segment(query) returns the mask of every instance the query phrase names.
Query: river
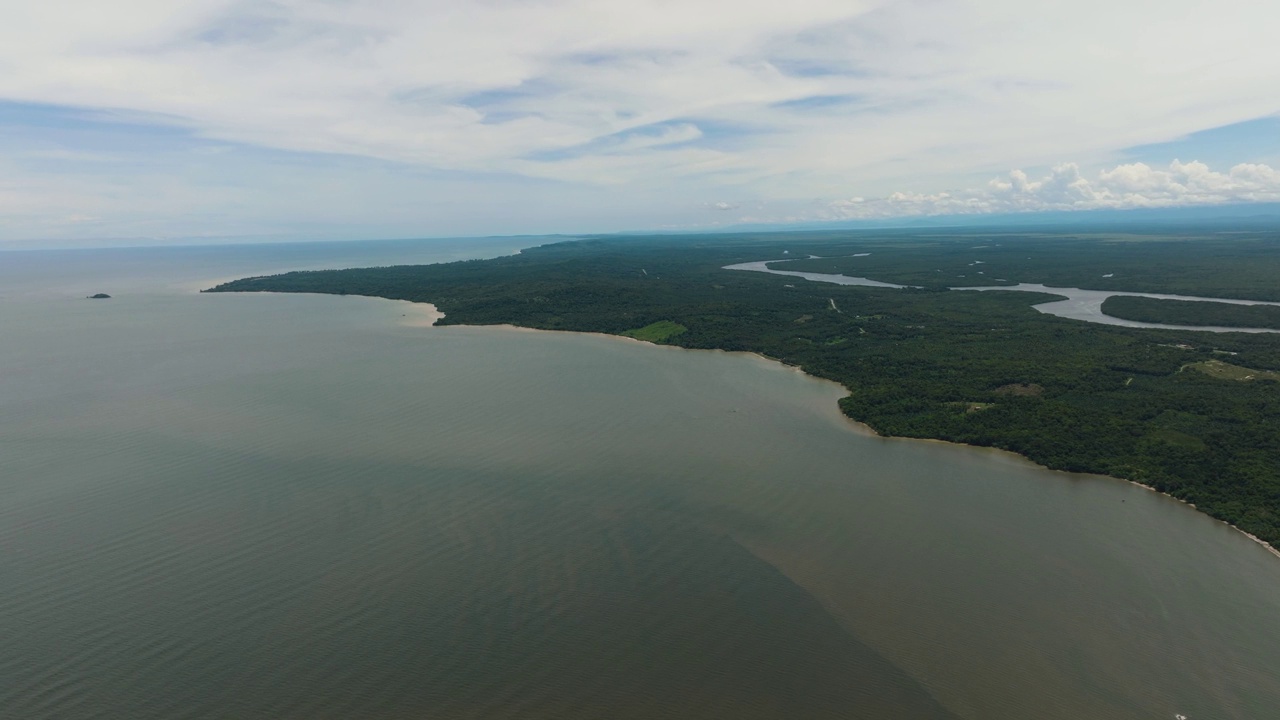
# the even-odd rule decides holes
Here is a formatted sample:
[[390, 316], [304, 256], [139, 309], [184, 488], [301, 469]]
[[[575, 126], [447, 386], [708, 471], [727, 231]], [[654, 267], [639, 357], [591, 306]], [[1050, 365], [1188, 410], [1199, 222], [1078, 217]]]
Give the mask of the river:
[[[1100, 324], [1142, 328], [1220, 332], [1269, 333], [1280, 332], [1273, 328], [1260, 328], [1180, 325], [1155, 323], [1128, 320], [1107, 315], [1101, 310], [1106, 298], [1118, 296], [1140, 297], [1164, 300], [1199, 301], [1243, 305], [1259, 305], [1280, 306], [1280, 302], [1198, 297], [1166, 294], [1051, 287], [1040, 284], [1019, 283], [1012, 285], [950, 288], [959, 291], [998, 291], [1031, 292], [1061, 296], [1065, 299], [1040, 303], [1033, 306], [1038, 311], [1050, 315]], [[743, 263], [726, 266], [726, 270], [751, 271], [801, 278], [808, 281], [854, 286], [905, 289], [907, 286], [838, 274], [832, 274], [779, 270], [770, 266], [787, 260], [774, 260]]]

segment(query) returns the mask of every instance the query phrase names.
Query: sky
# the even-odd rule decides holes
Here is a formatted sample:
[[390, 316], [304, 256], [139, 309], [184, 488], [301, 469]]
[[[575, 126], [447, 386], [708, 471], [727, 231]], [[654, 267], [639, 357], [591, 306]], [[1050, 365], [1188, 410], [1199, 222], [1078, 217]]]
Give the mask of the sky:
[[111, 0], [48, 0], [0, 6], [0, 242], [135, 239], [334, 239], [691, 229], [937, 215], [1166, 207], [1280, 201], [1280, 4], [1272, 0], [678, 0]]

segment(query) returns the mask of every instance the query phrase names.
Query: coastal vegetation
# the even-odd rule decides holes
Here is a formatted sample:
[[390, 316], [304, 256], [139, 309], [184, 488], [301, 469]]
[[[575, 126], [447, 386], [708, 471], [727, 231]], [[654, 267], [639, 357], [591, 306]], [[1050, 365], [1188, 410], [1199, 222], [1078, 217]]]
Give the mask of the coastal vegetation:
[[1102, 309], [1105, 314], [1122, 319], [1154, 323], [1184, 325], [1280, 329], [1280, 307], [1264, 305], [1244, 305], [1199, 301], [1158, 299], [1132, 296], [1113, 296], [1104, 301]]
[[[943, 235], [847, 232], [591, 238], [542, 246], [503, 258], [435, 265], [304, 272], [232, 281], [212, 290], [332, 293], [434, 303], [446, 315], [441, 324], [513, 324], [532, 328], [610, 333], [683, 347], [757, 352], [842, 384], [850, 391], [840, 408], [882, 434], [937, 439], [1012, 450], [1051, 468], [1126, 478], [1168, 493], [1267, 541], [1280, 544], [1280, 383], [1227, 381], [1219, 373], [1182, 371], [1229, 355], [1233, 367], [1280, 372], [1280, 335], [1140, 329], [1094, 324], [1042, 314], [1030, 307], [1055, 296], [1022, 292], [950, 292], [946, 286], [1031, 282], [1093, 288], [1280, 300], [1280, 234], [1219, 235], [1010, 234], [968, 231]], [[762, 260], [786, 260], [811, 255], [828, 258], [790, 262], [787, 269], [851, 274], [918, 287], [909, 289], [839, 286], [765, 274], [724, 270], [725, 265]]]

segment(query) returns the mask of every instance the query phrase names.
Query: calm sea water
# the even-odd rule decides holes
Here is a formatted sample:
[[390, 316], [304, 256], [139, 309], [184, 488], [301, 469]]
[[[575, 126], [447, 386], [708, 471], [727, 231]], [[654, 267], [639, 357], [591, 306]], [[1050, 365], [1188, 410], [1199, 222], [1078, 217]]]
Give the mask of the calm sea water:
[[1280, 707], [1280, 560], [1232, 530], [1167, 498], [1115, 480], [1048, 472], [1003, 454], [864, 435], [837, 413], [839, 389], [754, 357], [670, 349], [602, 337], [495, 329], [414, 327], [414, 307], [386, 301], [318, 296], [194, 294], [204, 280], [294, 268], [418, 262], [508, 252], [531, 240], [0, 254], [0, 718], [919, 718], [1018, 719], [1273, 718]]

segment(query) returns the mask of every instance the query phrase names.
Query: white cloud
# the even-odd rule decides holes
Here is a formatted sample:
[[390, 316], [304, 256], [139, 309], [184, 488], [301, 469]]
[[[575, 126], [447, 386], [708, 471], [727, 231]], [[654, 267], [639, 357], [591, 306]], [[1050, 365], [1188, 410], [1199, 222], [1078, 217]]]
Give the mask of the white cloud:
[[[1117, 2], [1113, 0], [616, 0], [111, 0], [47, 0], [0, 7], [0, 100], [101, 109], [180, 126], [205, 139], [285, 150], [376, 158], [418, 169], [564, 182], [562, 196], [589, 196], [600, 216], [652, 218], [653, 225], [682, 221], [676, 208], [700, 210], [719, 196], [789, 206], [848, 193], [880, 197], [896, 186], [945, 187], [1006, 167], [1043, 166], [1069, 156], [1091, 167], [1111, 161], [1116, 150], [1280, 112], [1280, 47], [1272, 36], [1280, 18], [1276, 0]], [[1010, 177], [1008, 190], [958, 197], [901, 195], [899, 207], [1102, 203], [1085, 192], [1108, 191], [1106, 202], [1171, 197], [1247, 196], [1244, 184], [1268, 185], [1266, 167], [1227, 172], [1233, 190], [1202, 185], [1219, 180], [1166, 170], [1167, 180], [1116, 168], [1114, 179], [1082, 181], [1067, 172], [1039, 182], [1033, 198]], [[163, 212], [141, 186], [88, 194], [89, 214]], [[491, 231], [492, 197], [481, 191], [445, 207], [451, 226]], [[25, 204], [13, 190], [2, 204], [25, 216], [46, 213], [44, 201]], [[505, 204], [511, 214], [555, 212], [556, 195], [548, 193], [550, 206]], [[79, 197], [57, 187], [98, 186], [72, 177], [41, 197]], [[334, 186], [355, 181], [340, 169], [325, 172]], [[212, 212], [234, 212], [238, 198], [222, 208], [190, 201]], [[8, 178], [19, 188], [32, 183], [20, 172]], [[68, 216], [81, 208], [68, 206], [49, 216]], [[561, 215], [582, 207], [565, 199]]]
[[[1214, 6], [1198, 0], [1169, 0], [1158, 7], [1107, 0], [989, 0], [967, 4], [920, 0], [634, 0], [604, 3], [587, 0], [460, 2], [456, 0], [355, 0], [348, 2], [204, 0], [55, 0], [0, 9], [0, 98], [137, 110], [181, 118], [207, 136], [291, 149], [349, 153], [448, 168], [521, 172], [593, 181], [632, 154], [660, 153], [655, 145], [612, 153], [613, 162], [575, 166], [568, 160], [524, 160], [540, 152], [585, 146], [607, 136], [657, 122], [752, 123], [762, 135], [730, 150], [728, 163], [761, 178], [807, 172], [798, 184], [834, 183], [839, 173], [885, 173], [884, 165], [906, 166], [914, 172], [968, 171], [984, 164], [1036, 163], [1160, 139], [1279, 111], [1280, 53], [1268, 30], [1280, 21], [1280, 6], [1270, 0], [1239, 0]], [[816, 96], [857, 98], [847, 106], [806, 113], [780, 103]]]
[[1040, 179], [1032, 180], [1022, 170], [1014, 170], [1005, 178], [994, 179], [984, 188], [929, 194], [898, 192], [879, 198], [854, 197], [831, 204], [832, 215], [845, 218], [882, 218], [902, 216], [1148, 208], [1257, 202], [1280, 202], [1280, 172], [1264, 164], [1239, 164], [1225, 172], [1218, 172], [1199, 162], [1183, 163], [1175, 159], [1166, 170], [1156, 169], [1142, 163], [1126, 164], [1098, 172], [1093, 181], [1084, 177], [1076, 164], [1062, 164]]

